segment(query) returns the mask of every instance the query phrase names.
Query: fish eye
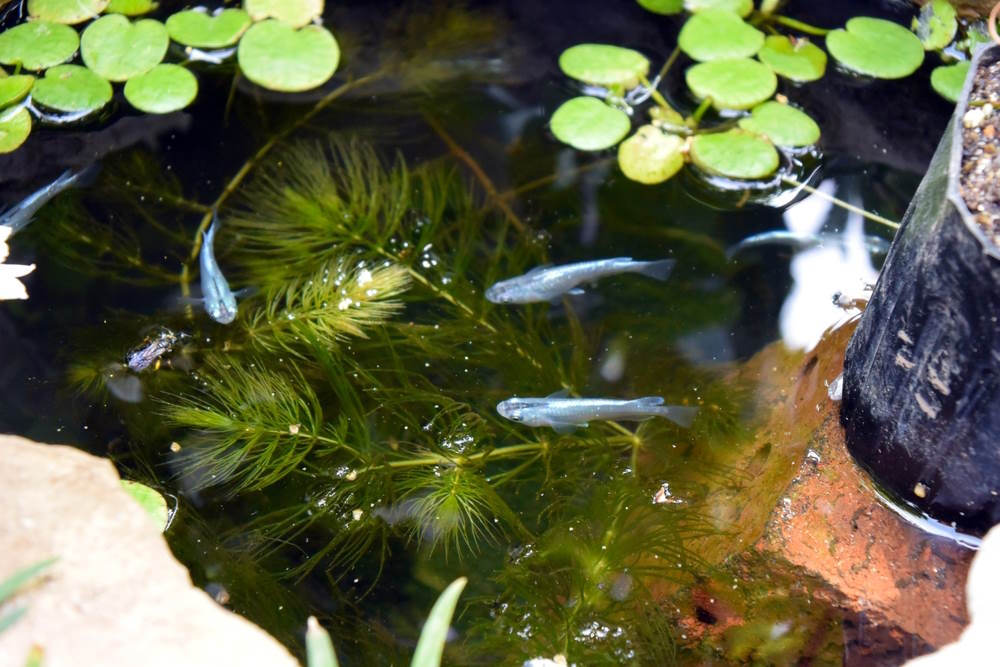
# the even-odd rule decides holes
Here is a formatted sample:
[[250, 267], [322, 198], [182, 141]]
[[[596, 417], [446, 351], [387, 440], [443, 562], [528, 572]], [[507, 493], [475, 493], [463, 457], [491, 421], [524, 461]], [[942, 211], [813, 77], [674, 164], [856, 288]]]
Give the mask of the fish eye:
[[520, 411], [516, 411], [511, 413], [510, 418], [514, 421], [520, 422], [523, 421], [523, 417], [521, 412]]
[[508, 295], [504, 294], [501, 298], [501, 302], [505, 304], [508, 304], [512, 302], [512, 298]]

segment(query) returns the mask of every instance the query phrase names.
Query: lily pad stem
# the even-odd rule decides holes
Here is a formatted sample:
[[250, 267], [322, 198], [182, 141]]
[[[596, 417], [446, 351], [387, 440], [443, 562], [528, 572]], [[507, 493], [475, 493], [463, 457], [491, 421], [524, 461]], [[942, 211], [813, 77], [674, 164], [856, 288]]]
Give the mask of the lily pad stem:
[[190, 296], [190, 267], [198, 258], [201, 246], [203, 232], [207, 229], [211, 222], [214, 210], [218, 209], [233, 193], [251, 171], [276, 145], [285, 139], [293, 132], [310, 121], [316, 115], [334, 101], [352, 89], [368, 84], [383, 75], [383, 71], [379, 70], [368, 75], [347, 81], [319, 100], [311, 109], [285, 128], [275, 134], [252, 155], [228, 182], [222, 192], [208, 208], [195, 232], [191, 252], [182, 266], [180, 277], [182, 295], [186, 297]]
[[799, 188], [828, 201], [844, 209], [858, 214], [869, 220], [886, 226], [895, 230], [899, 228], [900, 224], [876, 214], [867, 211], [806, 184], [787, 176], [781, 176], [782, 183]]
[[830, 30], [817, 27], [789, 17], [781, 15], [775, 15], [771, 19], [779, 24], [797, 31], [811, 35], [818, 36], [824, 36], [828, 34]]
[[711, 106], [712, 104], [712, 97], [706, 97], [698, 106], [689, 119], [688, 125], [693, 128], [697, 128], [701, 121], [704, 115]]
[[670, 111], [675, 111], [651, 82], [644, 76], [640, 76], [639, 79], [643, 86], [649, 90], [651, 98], [661, 107]]

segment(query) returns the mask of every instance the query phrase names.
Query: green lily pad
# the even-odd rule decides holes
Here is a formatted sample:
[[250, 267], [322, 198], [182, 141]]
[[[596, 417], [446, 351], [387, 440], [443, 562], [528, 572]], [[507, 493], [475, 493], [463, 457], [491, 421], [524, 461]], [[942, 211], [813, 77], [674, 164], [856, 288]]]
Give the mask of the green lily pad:
[[148, 71], [161, 62], [169, 44], [169, 38], [164, 24], [152, 19], [142, 19], [133, 23], [123, 15], [107, 15], [89, 25], [84, 31], [81, 38], [81, 52], [84, 63], [98, 75], [111, 81], [120, 82]]
[[12, 152], [22, 145], [30, 133], [32, 123], [30, 114], [24, 107], [0, 112], [0, 154]]
[[923, 6], [918, 17], [914, 19], [914, 29], [925, 50], [941, 50], [950, 44], [956, 35], [958, 25], [956, 11], [952, 5], [946, 0], [931, 0], [933, 1]]
[[763, 48], [758, 52], [757, 57], [778, 74], [793, 81], [800, 82], [808, 82], [820, 79], [824, 75], [827, 62], [827, 54], [820, 48], [807, 39], [799, 38], [793, 40], [785, 36], [773, 35], [766, 38]]
[[47, 107], [65, 112], [85, 112], [99, 110], [112, 99], [112, 87], [107, 81], [85, 67], [70, 64], [56, 66], [46, 71], [44, 77], [37, 80], [32, 91], [32, 99]]
[[715, 9], [711, 9], [695, 14], [686, 21], [678, 37], [678, 46], [691, 58], [698, 61], [707, 61], [750, 57], [757, 53], [765, 43], [764, 34], [730, 11]]
[[251, 81], [268, 89], [285, 92], [295, 92], [307, 90], [320, 86], [331, 78], [339, 62], [340, 53], [338, 44], [330, 32], [319, 26], [309, 26], [296, 30], [276, 20], [267, 20], [251, 26], [240, 41], [238, 49], [238, 61], [244, 75]]
[[114, 13], [132, 17], [146, 14], [158, 8], [159, 4], [154, 0], [111, 0], [105, 11], [109, 14]]
[[255, 22], [270, 18], [276, 19], [292, 27], [302, 27], [322, 15], [324, 7], [324, 0], [244, 0], [244, 8]]
[[583, 82], [607, 87], [618, 86], [630, 88], [636, 85], [640, 78], [647, 75], [650, 65], [649, 60], [639, 52], [629, 49], [611, 45], [599, 44], [579, 44], [565, 50], [559, 57], [559, 67], [566, 75]]
[[938, 66], [932, 71], [930, 79], [932, 88], [944, 98], [952, 102], [957, 102], [962, 90], [970, 68], [970, 64], [967, 60], [948, 66]]
[[553, 113], [550, 123], [551, 131], [560, 141], [580, 150], [593, 151], [609, 148], [615, 145], [625, 137], [631, 126], [630, 118], [622, 111], [609, 106], [593, 97], [583, 96], [573, 98], [565, 102]]
[[738, 121], [740, 128], [766, 136], [777, 146], [792, 147], [808, 146], [817, 142], [820, 137], [820, 128], [810, 116], [795, 107], [774, 101], [768, 101], [754, 108], [749, 116]]
[[731, 12], [743, 17], [749, 15], [753, 10], [753, 0], [684, 0], [684, 6], [687, 11], [694, 13], [702, 12], [708, 10], [723, 10]]
[[632, 180], [645, 184], [656, 184], [666, 181], [678, 172], [684, 164], [684, 140], [676, 135], [666, 133], [653, 125], [646, 125], [639, 128], [635, 134], [621, 143], [618, 150], [618, 164], [625, 176]]
[[725, 132], [699, 135], [692, 138], [690, 149], [691, 159], [697, 166], [712, 174], [741, 179], [756, 179], [763, 178], [771, 174], [778, 168], [779, 162], [777, 151], [769, 140], [754, 133], [739, 129], [732, 129]]
[[197, 48], [216, 49], [234, 45], [253, 22], [250, 17], [243, 9], [227, 9], [213, 16], [201, 11], [189, 10], [178, 12], [168, 18], [165, 25], [171, 39], [183, 45]]
[[765, 65], [755, 60], [745, 59], [719, 60], [697, 64], [687, 70], [685, 77], [687, 84], [694, 94], [700, 98], [711, 98], [714, 106], [718, 109], [749, 109], [766, 100], [774, 94], [777, 86], [777, 80], [773, 71]]
[[35, 77], [30, 75], [16, 75], [7, 77], [0, 78], [0, 110], [20, 101], [25, 98], [34, 84]]
[[638, 0], [638, 4], [648, 11], [663, 15], [670, 15], [679, 13], [684, 10], [684, 0]]
[[109, 0], [28, 0], [28, 13], [33, 18], [56, 23], [72, 25], [95, 18], [108, 7]]
[[143, 484], [127, 480], [121, 480], [121, 484], [124, 490], [135, 499], [150, 517], [161, 532], [167, 528], [169, 516], [169, 511], [165, 498], [155, 490]]
[[129, 103], [135, 108], [148, 113], [168, 113], [187, 107], [195, 98], [198, 91], [197, 80], [193, 74], [182, 66], [171, 64], [159, 64], [148, 72], [129, 79], [124, 86], [124, 94]]
[[68, 26], [45, 21], [32, 21], [20, 24], [0, 33], [0, 63], [11, 64], [21, 63], [22, 67], [29, 70], [41, 70], [65, 62], [73, 56], [79, 46], [79, 39], [76, 31]]
[[861, 74], [886, 79], [894, 79], [906, 77], [918, 69], [924, 58], [923, 45], [915, 35], [898, 24], [885, 20], [867, 17], [855, 17], [847, 22], [845, 28], [832, 31], [826, 37], [827, 47], [831, 55], [847, 68]]

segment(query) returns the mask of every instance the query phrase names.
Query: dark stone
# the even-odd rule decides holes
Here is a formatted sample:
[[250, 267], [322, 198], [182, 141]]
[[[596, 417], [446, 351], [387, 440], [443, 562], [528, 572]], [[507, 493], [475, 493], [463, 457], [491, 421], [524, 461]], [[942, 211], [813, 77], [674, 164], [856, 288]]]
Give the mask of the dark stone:
[[[934, 517], [971, 533], [983, 534], [1000, 519], [1000, 253], [973, 221], [957, 189], [961, 161], [961, 121], [969, 91], [968, 81], [960, 102], [898, 232], [870, 302], [846, 351], [841, 418], [851, 453], [891, 494]], [[973, 67], [1000, 61], [1000, 48], [991, 47], [980, 52]]]

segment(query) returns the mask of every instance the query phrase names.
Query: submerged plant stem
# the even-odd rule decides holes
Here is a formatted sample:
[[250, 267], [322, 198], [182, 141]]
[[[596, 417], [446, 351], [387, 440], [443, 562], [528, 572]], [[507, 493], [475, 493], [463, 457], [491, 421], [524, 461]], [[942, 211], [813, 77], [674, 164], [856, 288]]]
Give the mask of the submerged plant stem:
[[491, 180], [482, 168], [447, 132], [430, 114], [424, 112], [423, 116], [425, 121], [435, 132], [448, 147], [455, 157], [467, 165], [479, 181], [487, 195], [489, 202], [494, 204], [518, 230], [522, 232], [526, 231], [526, 226], [514, 212], [509, 205], [499, 194]]
[[815, 195], [847, 210], [858, 214], [872, 221], [889, 227], [893, 229], [898, 229], [900, 225], [896, 222], [890, 220], [881, 216], [867, 211], [806, 184], [787, 176], [782, 176], [781, 181], [796, 188], [800, 188], [811, 194]]
[[800, 32], [816, 36], [824, 36], [828, 34], [830, 30], [817, 27], [789, 17], [781, 15], [773, 15], [772, 20], [784, 26]]
[[197, 260], [201, 247], [202, 235], [211, 222], [214, 210], [221, 206], [233, 193], [246, 177], [271, 150], [293, 132], [310, 121], [313, 117], [334, 101], [349, 91], [378, 79], [382, 74], [381, 70], [368, 75], [348, 81], [335, 89], [319, 100], [311, 109], [285, 128], [276, 133], [251, 156], [229, 181], [214, 202], [207, 208], [195, 233], [190, 254], [182, 266], [180, 279], [183, 297], [190, 296], [190, 266]]

